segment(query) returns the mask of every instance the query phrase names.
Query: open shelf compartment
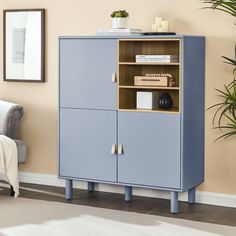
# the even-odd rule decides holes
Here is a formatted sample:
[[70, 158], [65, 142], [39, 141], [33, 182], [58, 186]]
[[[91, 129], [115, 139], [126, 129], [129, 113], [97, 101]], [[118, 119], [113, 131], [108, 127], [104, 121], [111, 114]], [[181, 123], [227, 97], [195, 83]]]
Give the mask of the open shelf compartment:
[[[124, 109], [136, 111], [142, 110], [140, 111], [153, 111], [172, 112], [179, 112], [179, 92], [175, 90], [169, 90], [168, 93], [169, 93], [173, 101], [173, 106], [172, 108], [167, 110], [168, 109], [138, 109], [136, 108], [137, 96], [137, 92], [143, 92], [141, 91], [148, 92], [154, 92], [157, 90], [149, 89], [139, 89], [135, 88], [131, 89], [127, 88], [120, 88], [119, 91], [119, 109], [122, 110], [126, 110]], [[158, 92], [160, 93], [160, 97], [164, 92], [168, 92], [166, 90], [159, 89]]]
[[145, 74], [171, 74], [175, 80], [178, 87], [179, 83], [179, 66], [173, 65], [157, 65], [159, 66], [149, 65], [132, 66], [126, 65], [119, 65], [119, 85], [124, 86], [133, 86], [134, 84], [134, 76], [145, 76]]
[[[181, 71], [181, 39], [120, 39], [119, 42], [119, 69], [118, 92], [119, 96], [118, 105], [119, 110], [160, 112], [171, 113], [180, 113]], [[160, 94], [160, 96], [165, 92], [169, 93], [173, 101], [173, 107], [170, 109], [136, 109], [137, 93], [139, 91], [156, 92], [157, 90]], [[134, 84], [134, 76], [144, 76], [147, 74], [171, 74], [175, 81], [174, 87], [170, 87], [168, 86], [164, 87], [152, 85], [152, 86], [141, 85], [138, 86]], [[178, 57], [178, 61], [174, 62], [164, 63], [135, 63], [135, 55], [174, 55]]]
[[[180, 40], [178, 39], [150, 39], [146, 40], [145, 39], [141, 40], [119, 40], [119, 62], [122, 63], [131, 62], [135, 62], [135, 56], [138, 55], [168, 55], [179, 56], [180, 48], [179, 44]], [[180, 61], [175, 61], [176, 64]]]

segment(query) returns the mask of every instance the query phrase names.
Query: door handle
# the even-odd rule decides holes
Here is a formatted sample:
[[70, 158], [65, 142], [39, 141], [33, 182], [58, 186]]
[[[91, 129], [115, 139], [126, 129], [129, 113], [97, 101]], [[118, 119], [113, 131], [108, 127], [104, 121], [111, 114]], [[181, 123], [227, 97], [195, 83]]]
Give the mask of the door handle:
[[111, 154], [114, 155], [116, 154], [116, 145], [113, 144], [111, 148]]
[[121, 155], [123, 154], [123, 145], [118, 145], [118, 154]]
[[111, 81], [112, 83], [116, 83], [117, 81], [116, 77], [116, 73], [112, 73]]

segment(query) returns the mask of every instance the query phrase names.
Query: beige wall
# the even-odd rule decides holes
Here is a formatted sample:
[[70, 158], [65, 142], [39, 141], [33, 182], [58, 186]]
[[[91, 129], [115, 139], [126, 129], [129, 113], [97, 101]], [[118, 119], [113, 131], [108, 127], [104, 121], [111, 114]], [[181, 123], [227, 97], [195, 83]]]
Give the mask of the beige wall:
[[[31, 83], [16, 83], [4, 82], [0, 78], [0, 99], [4, 99], [22, 104], [25, 110], [25, 115], [22, 122], [22, 138], [28, 143], [29, 149], [29, 154], [27, 164], [21, 166], [21, 171], [53, 174], [57, 174], [57, 113], [58, 79], [58, 36], [63, 35], [93, 35], [97, 27], [110, 27], [110, 20], [109, 16], [112, 10], [117, 9], [126, 9], [130, 14], [130, 25], [134, 28], [142, 28], [148, 31], [155, 16], [162, 16], [170, 21], [171, 30], [181, 34], [188, 34], [205, 35], [207, 39], [206, 46], [206, 107], [218, 101], [213, 90], [216, 87], [221, 87], [223, 83], [231, 79], [231, 72], [229, 66], [222, 64], [220, 56], [225, 55], [233, 57], [233, 53], [235, 37], [235, 32], [234, 19], [219, 12], [213, 12], [209, 10], [198, 10], [201, 7], [200, 0], [148, 0], [144, 1], [136, 0], [101, 0], [97, 1], [69, 0], [0, 0], [0, 32], [2, 32], [2, 9], [46, 8], [46, 83], [37, 84]], [[213, 141], [217, 136], [217, 132], [211, 129], [211, 122], [212, 112], [206, 112], [206, 182], [198, 189], [207, 191], [236, 194], [236, 138], [230, 140], [213, 143]], [[0, 75], [2, 75], [2, 56], [0, 56]], [[0, 37], [0, 55], [2, 55], [2, 37]]]

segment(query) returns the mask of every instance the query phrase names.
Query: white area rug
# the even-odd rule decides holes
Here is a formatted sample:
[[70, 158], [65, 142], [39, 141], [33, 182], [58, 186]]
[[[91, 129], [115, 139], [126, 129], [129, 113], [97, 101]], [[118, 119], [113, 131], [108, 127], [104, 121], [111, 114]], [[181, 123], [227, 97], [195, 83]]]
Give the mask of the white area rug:
[[35, 200], [20, 198], [16, 199], [5, 196], [0, 196], [0, 236], [87, 236], [168, 236], [196, 236], [236, 235], [236, 227], [231, 227], [190, 221], [135, 213], [84, 206], [61, 203]]

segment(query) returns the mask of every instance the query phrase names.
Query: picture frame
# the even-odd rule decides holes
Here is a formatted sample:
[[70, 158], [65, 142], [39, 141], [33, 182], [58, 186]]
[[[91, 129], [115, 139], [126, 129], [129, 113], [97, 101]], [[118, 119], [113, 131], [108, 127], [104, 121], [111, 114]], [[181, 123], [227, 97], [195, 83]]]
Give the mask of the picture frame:
[[12, 9], [8, 10], [4, 10], [3, 13], [3, 81], [22, 82], [45, 82], [45, 9]]

